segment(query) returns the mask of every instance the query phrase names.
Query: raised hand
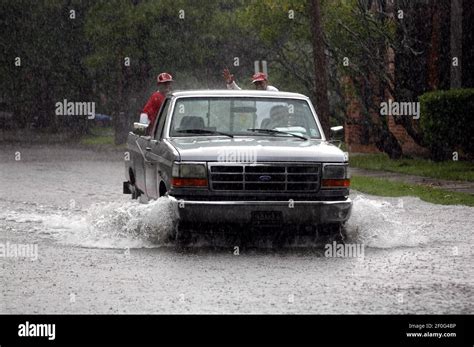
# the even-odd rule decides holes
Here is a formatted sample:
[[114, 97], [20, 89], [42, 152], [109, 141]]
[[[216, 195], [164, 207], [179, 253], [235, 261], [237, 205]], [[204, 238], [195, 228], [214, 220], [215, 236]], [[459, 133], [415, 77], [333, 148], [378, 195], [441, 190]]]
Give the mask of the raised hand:
[[223, 71], [222, 75], [227, 84], [229, 84], [233, 82], [234, 80], [234, 75], [230, 73], [230, 72], [226, 67]]

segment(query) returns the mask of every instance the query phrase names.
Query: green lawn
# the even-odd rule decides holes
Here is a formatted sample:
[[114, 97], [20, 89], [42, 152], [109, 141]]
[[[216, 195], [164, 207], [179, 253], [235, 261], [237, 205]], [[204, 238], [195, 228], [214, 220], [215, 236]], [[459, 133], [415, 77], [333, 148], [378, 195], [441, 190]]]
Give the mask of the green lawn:
[[394, 197], [409, 196], [415, 196], [425, 201], [438, 204], [449, 205], [460, 205], [474, 206], [474, 195], [464, 193], [452, 192], [420, 185], [415, 185], [391, 181], [383, 179], [361, 176], [351, 176], [351, 189], [374, 195]]
[[463, 161], [455, 161], [435, 162], [424, 159], [408, 159], [392, 160], [385, 154], [362, 154], [350, 156], [350, 166], [359, 168], [377, 170], [381, 170], [415, 175], [449, 180], [474, 181], [474, 163]]
[[113, 128], [108, 127], [104, 128], [98, 127], [94, 127], [90, 129], [89, 134], [84, 136], [81, 140], [81, 144], [94, 146], [99, 145], [110, 145], [115, 146], [114, 141], [114, 132]]

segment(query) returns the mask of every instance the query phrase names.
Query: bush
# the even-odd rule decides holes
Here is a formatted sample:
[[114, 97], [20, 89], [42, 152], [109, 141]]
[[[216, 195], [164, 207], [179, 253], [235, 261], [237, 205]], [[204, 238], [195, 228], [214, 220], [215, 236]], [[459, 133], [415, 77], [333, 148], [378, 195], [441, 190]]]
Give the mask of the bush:
[[474, 151], [474, 141], [472, 141], [472, 136], [474, 132], [474, 89], [454, 89], [447, 91], [434, 91], [423, 94], [419, 98], [421, 110], [420, 125], [423, 132], [423, 136], [434, 160], [444, 160], [452, 158], [454, 151], [461, 151], [463, 154], [472, 158]]

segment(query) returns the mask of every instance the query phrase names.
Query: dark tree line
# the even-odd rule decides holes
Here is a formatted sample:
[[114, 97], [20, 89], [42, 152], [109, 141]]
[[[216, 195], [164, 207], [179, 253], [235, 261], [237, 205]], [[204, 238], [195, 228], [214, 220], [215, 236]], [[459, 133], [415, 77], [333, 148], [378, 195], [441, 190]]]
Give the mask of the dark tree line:
[[[380, 149], [395, 158], [402, 154], [401, 146], [390, 131], [385, 119], [373, 117], [378, 110], [380, 102], [390, 95], [401, 101], [416, 101], [418, 96], [429, 90], [473, 86], [474, 79], [472, 75], [474, 58], [472, 40], [474, 6], [467, 0], [408, 1], [366, 0], [259, 0], [209, 0], [205, 1], [171, 0], [113, 0], [107, 1], [75, 0], [55, 0], [35, 2], [21, 0], [13, 2], [0, 1], [1, 59], [0, 101], [4, 109], [14, 113], [16, 126], [23, 127], [34, 125], [53, 132], [73, 128], [78, 134], [86, 131], [85, 122], [67, 123], [53, 111], [55, 103], [64, 99], [96, 102], [96, 112], [113, 115], [118, 142], [122, 142], [133, 118], [137, 116], [150, 93], [156, 88], [155, 77], [159, 72], [168, 71], [175, 76], [177, 89], [204, 88], [224, 88], [221, 72], [224, 67], [230, 68], [244, 88], [252, 88], [249, 82], [254, 60], [268, 60], [270, 82], [282, 90], [301, 92], [312, 97], [327, 134], [330, 124], [341, 124], [346, 120], [348, 90], [361, 104], [366, 139], [372, 139]], [[418, 144], [424, 144], [421, 132], [406, 116], [395, 119]], [[461, 68], [453, 70], [450, 65], [453, 54], [460, 55]], [[394, 71], [389, 70], [391, 53], [394, 57]], [[21, 58], [21, 64], [16, 66], [16, 58]]]

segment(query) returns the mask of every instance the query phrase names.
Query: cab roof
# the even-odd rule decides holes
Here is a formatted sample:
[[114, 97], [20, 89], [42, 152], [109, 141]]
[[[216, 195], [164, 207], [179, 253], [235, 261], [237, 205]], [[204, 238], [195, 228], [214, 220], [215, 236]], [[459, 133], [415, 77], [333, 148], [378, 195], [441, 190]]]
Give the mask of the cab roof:
[[168, 94], [173, 97], [234, 97], [240, 97], [273, 98], [303, 99], [308, 100], [309, 98], [303, 94], [288, 92], [273, 91], [257, 90], [237, 90], [219, 89], [215, 90], [207, 89], [200, 90], [174, 91]]

